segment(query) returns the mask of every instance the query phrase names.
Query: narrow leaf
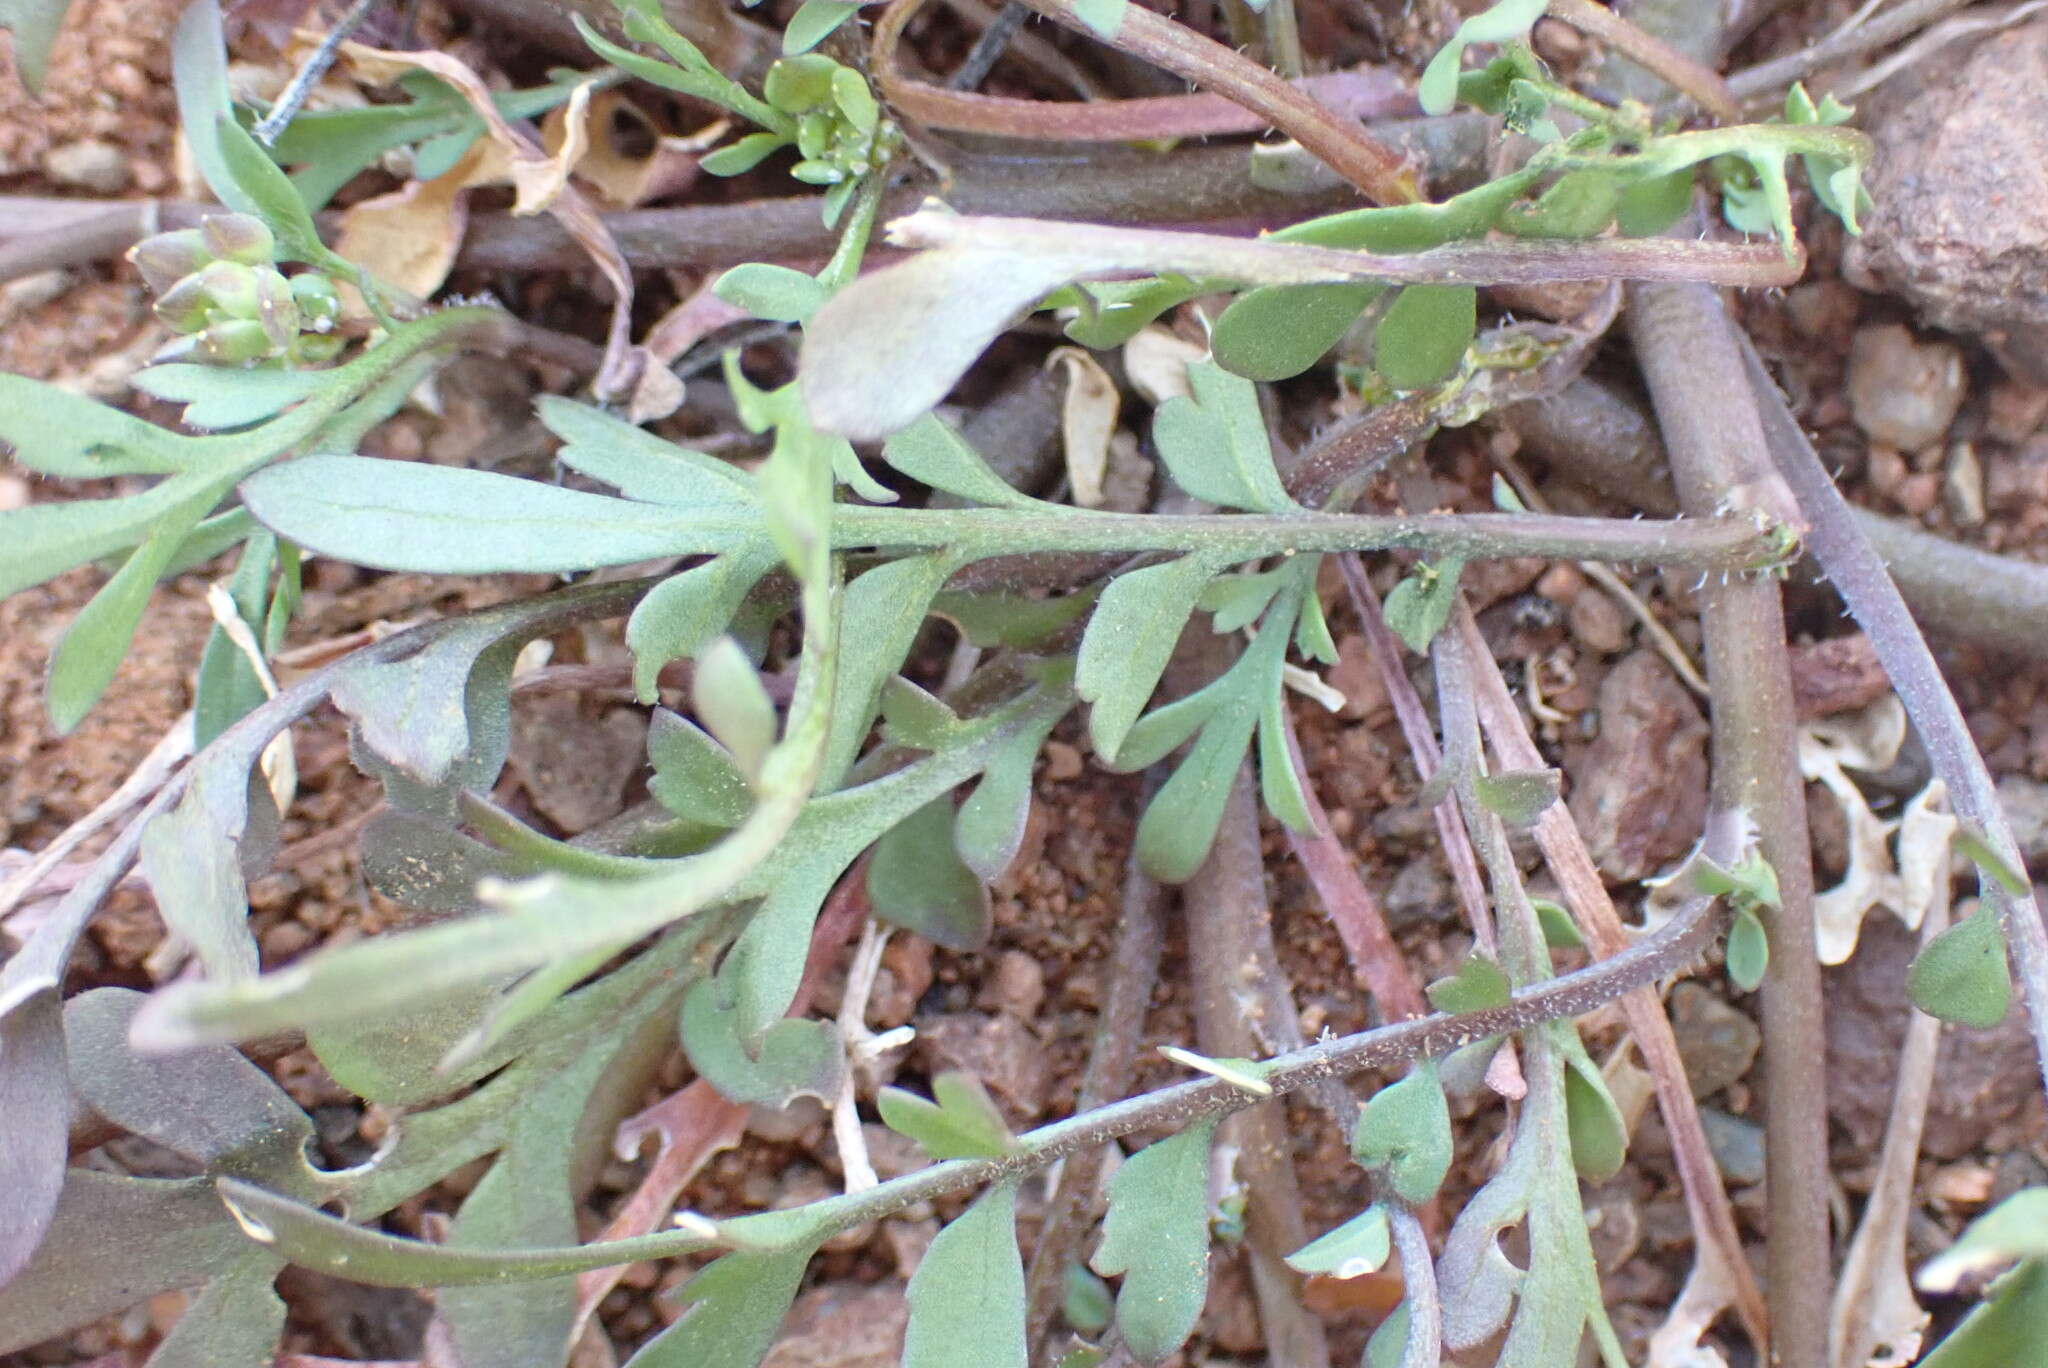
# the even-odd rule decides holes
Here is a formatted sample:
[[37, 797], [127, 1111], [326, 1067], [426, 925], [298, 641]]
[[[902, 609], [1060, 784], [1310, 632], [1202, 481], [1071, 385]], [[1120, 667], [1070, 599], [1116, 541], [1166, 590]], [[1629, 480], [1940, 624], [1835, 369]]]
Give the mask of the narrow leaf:
[[1126, 572], [1113, 579], [1098, 599], [1080, 646], [1076, 677], [1076, 693], [1092, 705], [1089, 716], [1090, 739], [1097, 754], [1113, 759], [1154, 691], [1203, 588], [1214, 572], [1214, 564], [1200, 556], [1185, 556], [1173, 561]]
[[572, 469], [618, 489], [628, 499], [680, 507], [728, 506], [747, 507], [755, 502], [753, 478], [728, 462], [676, 445], [592, 407], [559, 396], [543, 395], [536, 402], [537, 413], [545, 425], [564, 442], [556, 458]]
[[718, 636], [698, 657], [692, 679], [692, 698], [695, 711], [705, 727], [732, 755], [742, 774], [757, 780], [766, 756], [774, 745], [777, 729], [777, 712], [754, 666], [731, 636]]
[[793, 1300], [814, 1249], [807, 1245], [792, 1249], [736, 1252], [722, 1257], [695, 1275], [679, 1295], [690, 1306], [684, 1317], [632, 1355], [625, 1368], [755, 1368], [770, 1349]]
[[746, 778], [731, 754], [696, 725], [666, 709], [656, 709], [650, 723], [647, 753], [654, 772], [648, 788], [657, 801], [676, 815], [719, 827], [731, 828], [742, 822], [754, 802]]

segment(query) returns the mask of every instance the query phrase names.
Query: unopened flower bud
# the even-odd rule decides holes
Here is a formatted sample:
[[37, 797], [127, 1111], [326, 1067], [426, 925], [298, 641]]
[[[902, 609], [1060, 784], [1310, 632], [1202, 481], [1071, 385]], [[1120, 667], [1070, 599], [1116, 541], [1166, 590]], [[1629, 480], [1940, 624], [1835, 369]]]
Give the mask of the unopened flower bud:
[[190, 333], [205, 327], [216, 311], [202, 274], [195, 272], [179, 279], [167, 289], [161, 292], [153, 308], [156, 317], [173, 332]]
[[202, 222], [199, 231], [210, 254], [217, 259], [253, 266], [266, 265], [274, 261], [275, 239], [270, 229], [261, 220], [249, 215], [236, 213], [208, 216]]
[[271, 339], [261, 323], [247, 319], [229, 319], [210, 325], [199, 335], [197, 353], [204, 361], [220, 365], [241, 365], [260, 360], [272, 355], [275, 349]]
[[139, 242], [128, 251], [127, 258], [138, 269], [151, 292], [160, 296], [166, 294], [181, 280], [201, 268], [211, 258], [198, 229], [186, 229], [155, 234]]
[[334, 360], [343, 351], [347, 340], [337, 333], [309, 333], [301, 334], [292, 341], [287, 355], [292, 363], [299, 366], [322, 366]]
[[257, 319], [264, 327], [275, 349], [284, 349], [300, 331], [300, 316], [291, 288], [284, 276], [273, 267], [264, 266], [252, 268], [257, 289]]
[[302, 319], [302, 326], [314, 332], [326, 332], [339, 320], [342, 312], [342, 302], [332, 280], [316, 272], [306, 272], [290, 277], [290, 287]]
[[219, 317], [255, 320], [260, 314], [260, 293], [256, 269], [236, 262], [216, 260], [203, 267], [197, 275], [209, 303]]

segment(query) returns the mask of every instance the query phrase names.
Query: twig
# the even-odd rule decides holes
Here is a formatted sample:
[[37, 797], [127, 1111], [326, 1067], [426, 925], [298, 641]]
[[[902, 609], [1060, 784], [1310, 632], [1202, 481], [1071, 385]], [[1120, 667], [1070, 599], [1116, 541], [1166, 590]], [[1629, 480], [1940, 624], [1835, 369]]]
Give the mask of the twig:
[[1308, 834], [1285, 828], [1289, 845], [1324, 905], [1361, 985], [1370, 993], [1382, 1020], [1396, 1020], [1428, 1014], [1423, 993], [1387, 926], [1379, 904], [1360, 878], [1351, 855], [1330, 831], [1329, 822], [1302, 756], [1291, 711], [1283, 711], [1287, 748], [1314, 830]]
[[973, 91], [985, 80], [1014, 36], [1018, 33], [1030, 11], [1017, 0], [1007, 0], [991, 22], [985, 27], [966, 57], [947, 80], [947, 89], [963, 92]]
[[[1758, 357], [1751, 350], [1741, 357], [1764, 418], [1763, 428], [1769, 451], [1811, 524], [1808, 545], [1867, 634], [1925, 746], [1934, 772], [1946, 783], [1955, 814], [1980, 828], [1996, 852], [2014, 869], [2025, 868], [1990, 775], [1954, 697], [1877, 554], [1848, 515], [1848, 507], [1789, 412]], [[1984, 893], [1999, 914], [2022, 989], [2038, 1059], [2048, 1082], [2048, 938], [2034, 897], [2010, 893], [1998, 879], [1982, 879]]]
[[[1760, 1350], [1768, 1347], [1768, 1315], [1743, 1250], [1733, 1213], [1708, 1144], [1670, 1024], [1656, 991], [1645, 989], [1619, 999], [1624, 1018], [1651, 1075], [1698, 1244], [1696, 1260], [1712, 1284], [1727, 1287], [1747, 1332]], [[1538, 816], [1533, 834], [1570, 910], [1595, 956], [1610, 957], [1625, 951], [1631, 942], [1575, 822], [1561, 805], [1554, 805]], [[1464, 638], [1474, 669], [1476, 699], [1486, 737], [1505, 769], [1534, 769], [1546, 763], [1481, 635], [1468, 604], [1461, 599], [1450, 627]]]
[[[1970, 643], [2002, 654], [2048, 659], [2048, 567], [1954, 543], [1914, 525], [1853, 506], [1847, 511], [1859, 532], [1870, 541], [1924, 631], [1947, 640]], [[1668, 478], [1662, 444], [1641, 402], [1607, 382], [1582, 377], [1552, 396], [1516, 405], [1501, 415], [1531, 451], [1552, 465], [1553, 475], [1661, 517], [1677, 509]], [[1765, 402], [1767, 428], [1773, 421], [1768, 398]]]
[[[1396, 1023], [1306, 1047], [1268, 1061], [1263, 1077], [1277, 1095], [1290, 1093], [1321, 1081], [1449, 1053], [1475, 1041], [1586, 1013], [1625, 993], [1689, 966], [1715, 942], [1723, 922], [1712, 899], [1695, 898], [1673, 920], [1623, 954], [1517, 992], [1505, 1007]], [[456, 1266], [447, 1266], [437, 1246], [357, 1227], [236, 1179], [222, 1179], [221, 1189], [235, 1204], [271, 1227], [274, 1252], [301, 1266], [370, 1285], [481, 1285], [560, 1276], [610, 1264], [699, 1253], [721, 1247], [721, 1239], [690, 1231], [669, 1232], [599, 1245], [464, 1253]], [[942, 1162], [857, 1194], [825, 1200], [809, 1233], [824, 1238], [926, 1201], [1028, 1174], [1076, 1153], [1143, 1130], [1183, 1129], [1194, 1122], [1238, 1112], [1260, 1100], [1229, 1080], [1204, 1078], [1134, 1097], [1028, 1132], [1010, 1157]]]
[[[1406, 159], [1259, 64], [1186, 26], [1133, 4], [1126, 8], [1116, 33], [1105, 41], [1207, 89], [1216, 90], [1263, 117], [1323, 161], [1377, 204], [1410, 203], [1420, 196]], [[1069, 0], [1025, 0], [1035, 11], [1083, 33], [1093, 33]]]
[[[1821, 986], [1812, 915], [1812, 868], [1803, 783], [1788, 759], [1795, 752], [1796, 724], [1779, 587], [1767, 577], [1725, 577], [1707, 582], [1702, 594], [1702, 622], [1712, 696], [1713, 786], [1716, 808], [1747, 813], [1757, 826], [1761, 852], [1776, 873], [1781, 902], [1766, 921], [1770, 957], [1762, 988], [1768, 1199], [1770, 1226], [1768, 1296], [1777, 1362], [1818, 1365], [1825, 1358], [1827, 1309], [1832, 1295], [1826, 1097]], [[1629, 327], [1658, 414], [1682, 506], [1696, 515], [1723, 507], [1732, 499], [1776, 502], [1785, 491], [1764, 462], [1762, 427], [1746, 384], [1735, 330], [1717, 297], [1703, 286], [1658, 284], [1630, 292]]]
[[[1110, 956], [1095, 1034], [1075, 1101], [1077, 1115], [1107, 1104], [1129, 1090], [1163, 944], [1161, 909], [1164, 899], [1161, 887], [1143, 872], [1134, 851], [1126, 861], [1118, 936]], [[1027, 1329], [1035, 1363], [1054, 1315], [1063, 1296], [1067, 1266], [1095, 1216], [1104, 1152], [1099, 1148], [1075, 1150], [1062, 1164], [1027, 1276]]]
[[[1180, 892], [1187, 932], [1190, 984], [1198, 1047], [1210, 1057], [1259, 1057], [1302, 1043], [1296, 1009], [1274, 947], [1253, 784], [1248, 765], [1239, 765], [1207, 860]], [[1260, 1271], [1255, 1261], [1262, 1254], [1272, 1265], [1308, 1242], [1284, 1104], [1274, 1103], [1243, 1111], [1223, 1124], [1236, 1149], [1235, 1169], [1246, 1195], [1247, 1242], [1255, 1260], [1253, 1281], [1264, 1331], [1276, 1361], [1308, 1368], [1327, 1368], [1331, 1356], [1320, 1325], [1300, 1305], [1297, 1280], [1282, 1267]], [[1342, 1134], [1355, 1117], [1356, 1102], [1341, 1082], [1332, 1079], [1310, 1086], [1311, 1098], [1331, 1113]], [[1212, 649], [1228, 639], [1211, 636], [1201, 644]]]
[[2023, 3], [1985, 9], [1961, 15], [1931, 27], [1912, 41], [1854, 76], [1838, 83], [1831, 92], [1840, 100], [1849, 100], [1881, 84], [1900, 72], [1925, 64], [1941, 50], [1957, 42], [1981, 33], [1998, 31], [2019, 24], [2048, 8], [2048, 0], [2029, 0]]
[[[1254, 133], [1272, 126], [1271, 118], [1216, 93], [1074, 101], [1050, 101], [978, 94], [958, 74], [944, 86], [911, 80], [896, 62], [902, 31], [927, 0], [895, 0], [877, 20], [872, 39], [872, 67], [878, 85], [897, 114], [926, 129], [978, 134], [1024, 142], [1051, 141], [1113, 142]], [[1412, 115], [1416, 107], [1406, 80], [1392, 69], [1367, 67], [1302, 79], [1299, 91], [1338, 114], [1357, 120]], [[1031, 13], [1022, 3], [1011, 3], [997, 18], [1012, 11]], [[1250, 69], [1263, 70], [1238, 57]], [[993, 23], [983, 37], [997, 30]]]
[[[1411, 682], [1401, 666], [1402, 647], [1385, 621], [1381, 605], [1356, 554], [1337, 558], [1351, 601], [1417, 769], [1418, 779], [1427, 786], [1442, 765], [1433, 727]], [[1496, 940], [1490, 907], [1474, 853], [1457, 810], [1455, 798], [1448, 794], [1434, 806], [1433, 817], [1478, 948], [1488, 953], [1496, 953]]]
[[1739, 122], [1742, 116], [1740, 102], [1716, 72], [1604, 6], [1588, 0], [1549, 0], [1548, 13], [1658, 76], [1703, 109], [1725, 123]]
[[1794, 81], [1837, 62], [1888, 45], [1970, 2], [1966, 0], [1905, 0], [1899, 6], [1844, 33], [1837, 33], [1800, 51], [1753, 66], [1728, 78], [1727, 86], [1738, 97], [1745, 100], [1775, 92]]
[[365, 19], [377, 0], [355, 0], [351, 7], [323, 37], [313, 52], [296, 72], [265, 115], [253, 128], [252, 135], [265, 147], [271, 146], [303, 106], [312, 91], [336, 60], [340, 47]]

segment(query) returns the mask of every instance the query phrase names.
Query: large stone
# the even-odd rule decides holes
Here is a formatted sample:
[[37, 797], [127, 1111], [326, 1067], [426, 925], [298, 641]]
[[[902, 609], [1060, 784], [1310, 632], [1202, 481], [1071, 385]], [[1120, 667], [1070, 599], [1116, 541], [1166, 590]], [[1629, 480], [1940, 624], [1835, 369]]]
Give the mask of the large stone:
[[1989, 38], [1892, 110], [1870, 130], [1878, 148], [1867, 182], [1875, 203], [1861, 237], [1850, 242], [1844, 270], [1861, 287], [1893, 291], [1913, 303], [1926, 322], [1954, 331], [1980, 334], [2011, 368], [2040, 382], [2048, 381], [2048, 216], [2040, 207], [2048, 203], [2048, 19], [2038, 19]]

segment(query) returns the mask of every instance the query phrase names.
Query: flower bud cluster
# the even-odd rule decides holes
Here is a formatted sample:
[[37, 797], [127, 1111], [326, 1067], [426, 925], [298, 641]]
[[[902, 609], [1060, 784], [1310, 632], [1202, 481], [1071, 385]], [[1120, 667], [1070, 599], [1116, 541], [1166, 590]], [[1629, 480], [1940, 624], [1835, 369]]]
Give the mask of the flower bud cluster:
[[153, 311], [168, 328], [185, 336], [173, 349], [178, 357], [221, 365], [247, 366], [282, 360], [294, 365], [318, 365], [332, 360], [343, 348], [345, 340], [333, 331], [343, 308], [332, 280], [313, 272], [286, 278], [275, 266], [276, 243], [269, 227], [250, 215], [224, 214], [206, 217], [199, 227], [159, 233], [137, 244], [127, 254], [157, 298]]

